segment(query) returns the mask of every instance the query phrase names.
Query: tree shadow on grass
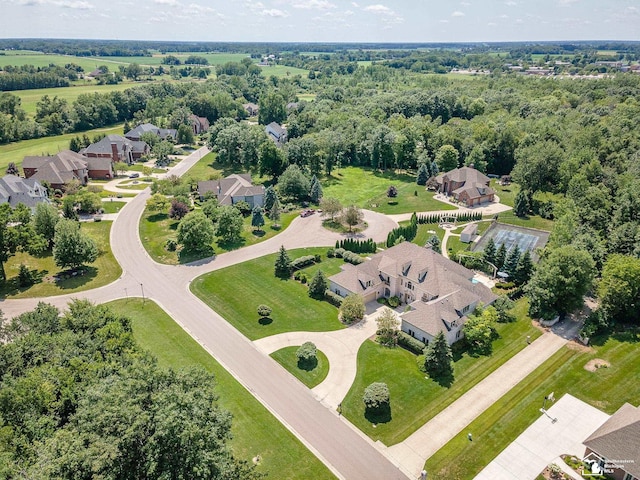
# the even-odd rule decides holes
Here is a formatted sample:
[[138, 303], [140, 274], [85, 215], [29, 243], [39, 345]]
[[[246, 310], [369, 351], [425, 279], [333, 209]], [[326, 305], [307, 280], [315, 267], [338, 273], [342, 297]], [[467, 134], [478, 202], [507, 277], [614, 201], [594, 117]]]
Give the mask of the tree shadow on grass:
[[445, 373], [447, 374], [443, 374], [435, 376], [429, 375], [430, 378], [441, 386], [447, 388], [451, 387], [454, 381], [454, 377], [453, 373]]
[[370, 423], [375, 424], [389, 423], [392, 419], [391, 410], [390, 404], [386, 404], [382, 406], [374, 409], [372, 408], [365, 408], [365, 417]]
[[298, 368], [305, 371], [310, 372], [314, 370], [318, 365], [318, 361], [317, 357], [307, 360], [305, 360], [299, 359], [297, 363]]
[[14, 296], [29, 290], [34, 284], [42, 283], [43, 279], [49, 272], [48, 270], [39, 270], [33, 269], [30, 270], [32, 282], [28, 285], [21, 286], [19, 282], [19, 277], [17, 276], [8, 279], [0, 289], [0, 298], [5, 297]]
[[155, 223], [155, 222], [159, 222], [168, 219], [168, 214], [164, 213], [155, 213], [157, 214], [150, 215], [147, 217], [147, 221]]
[[178, 259], [180, 264], [190, 263], [196, 261], [211, 257], [215, 255], [215, 251], [212, 246], [208, 246], [197, 251], [191, 250], [181, 250], [178, 254]]
[[258, 237], [260, 238], [265, 236], [266, 232], [266, 231], [259, 229], [256, 229], [252, 230], [252, 234], [256, 237]]
[[231, 240], [226, 240], [220, 239], [216, 242], [219, 247], [227, 251], [235, 250], [241, 248], [245, 245], [246, 241], [243, 237], [239, 239]]
[[80, 288], [97, 277], [98, 269], [93, 266], [84, 266], [76, 269], [65, 270], [59, 273], [55, 276], [55, 282], [58, 287], [65, 290]]
[[273, 319], [270, 317], [260, 317], [258, 321], [259, 324], [265, 326], [269, 325], [273, 323]]

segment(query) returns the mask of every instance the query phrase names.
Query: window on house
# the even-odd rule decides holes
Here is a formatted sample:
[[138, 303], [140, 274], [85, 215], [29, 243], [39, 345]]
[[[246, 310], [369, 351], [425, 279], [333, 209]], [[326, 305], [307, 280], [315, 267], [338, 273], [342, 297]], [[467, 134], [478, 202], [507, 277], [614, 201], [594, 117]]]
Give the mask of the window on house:
[[456, 335], [456, 339], [459, 339], [461, 335], [461, 330], [460, 330], [458, 331], [457, 331]]
[[462, 309], [462, 313], [467, 313], [469, 311], [470, 307], [468, 304], [467, 306], [466, 306]]

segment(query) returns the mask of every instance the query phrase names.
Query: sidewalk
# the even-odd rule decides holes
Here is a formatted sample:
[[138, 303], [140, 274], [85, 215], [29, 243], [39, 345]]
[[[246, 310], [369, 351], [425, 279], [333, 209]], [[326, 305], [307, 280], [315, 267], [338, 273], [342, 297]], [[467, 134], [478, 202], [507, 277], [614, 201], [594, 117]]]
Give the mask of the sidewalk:
[[424, 465], [425, 461], [465, 428], [488, 408], [567, 343], [569, 341], [548, 331], [513, 357], [437, 415], [404, 441], [388, 448], [389, 455], [407, 471], [418, 477]]

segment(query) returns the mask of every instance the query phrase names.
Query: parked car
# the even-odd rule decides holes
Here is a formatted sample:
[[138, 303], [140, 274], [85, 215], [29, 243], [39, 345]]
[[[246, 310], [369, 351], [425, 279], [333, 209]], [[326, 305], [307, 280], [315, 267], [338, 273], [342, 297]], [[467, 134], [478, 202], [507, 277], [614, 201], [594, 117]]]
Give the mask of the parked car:
[[136, 172], [129, 174], [129, 178], [139, 178], [140, 174]]
[[315, 210], [313, 209], [305, 209], [307, 210], [302, 210], [300, 214], [301, 217], [307, 217], [315, 213]]

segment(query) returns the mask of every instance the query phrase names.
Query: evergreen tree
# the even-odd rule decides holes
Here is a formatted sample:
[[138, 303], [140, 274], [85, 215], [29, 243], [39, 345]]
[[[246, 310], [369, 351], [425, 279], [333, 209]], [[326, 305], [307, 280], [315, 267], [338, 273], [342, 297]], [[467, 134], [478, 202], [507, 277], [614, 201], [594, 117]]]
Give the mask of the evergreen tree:
[[277, 194], [274, 188], [270, 185], [265, 189], [264, 198], [264, 207], [265, 211], [270, 211], [273, 205], [273, 203], [277, 198]]
[[322, 270], [318, 270], [311, 280], [309, 284], [309, 288], [308, 293], [311, 298], [319, 299], [323, 298], [328, 286], [327, 280]]
[[524, 217], [528, 214], [530, 207], [528, 197], [526, 191], [519, 191], [515, 198], [514, 203], [514, 214], [518, 217]]
[[503, 267], [503, 271], [510, 275], [509, 276], [510, 280], [513, 280], [515, 276], [519, 259], [520, 259], [521, 253], [519, 248], [516, 244], [510, 251], [507, 256]]
[[437, 176], [439, 172], [438, 166], [436, 162], [434, 160], [431, 164], [431, 177]]
[[323, 192], [320, 183], [314, 174], [311, 181], [310, 191], [309, 195], [311, 200], [314, 204], [319, 204], [319, 203], [323, 196]]
[[419, 168], [417, 175], [416, 183], [422, 186], [426, 185], [426, 183], [429, 177], [429, 172], [427, 167], [426, 164], [422, 164]]
[[275, 263], [275, 276], [280, 278], [285, 279], [289, 278], [291, 274], [291, 261], [289, 256], [284, 246], [281, 246]]
[[533, 271], [533, 265], [529, 250], [525, 250], [525, 252], [521, 255], [516, 268], [514, 279], [517, 285], [522, 285], [527, 283], [530, 279], [532, 275]]
[[9, 162], [6, 172], [7, 175], [12, 175], [19, 176], [19, 171], [15, 163], [13, 162]]
[[274, 221], [274, 225], [277, 225], [280, 219], [281, 211], [280, 203], [277, 197], [277, 195], [271, 207], [271, 208], [268, 212], [268, 217], [273, 223]]
[[496, 247], [493, 238], [490, 238], [483, 252], [483, 258], [485, 261], [495, 265], [496, 259]]
[[506, 258], [507, 253], [505, 243], [501, 244], [497, 251], [496, 256], [495, 266], [497, 267], [499, 271], [501, 271], [504, 265]]
[[452, 352], [450, 347], [443, 332], [439, 332], [434, 338], [430, 345], [425, 348], [424, 352], [425, 358], [424, 367], [426, 372], [434, 379], [444, 379], [451, 378], [453, 374]]
[[251, 225], [258, 230], [262, 229], [261, 228], [265, 223], [263, 214], [263, 210], [260, 206], [256, 205], [253, 209], [252, 212], [252, 216]]

